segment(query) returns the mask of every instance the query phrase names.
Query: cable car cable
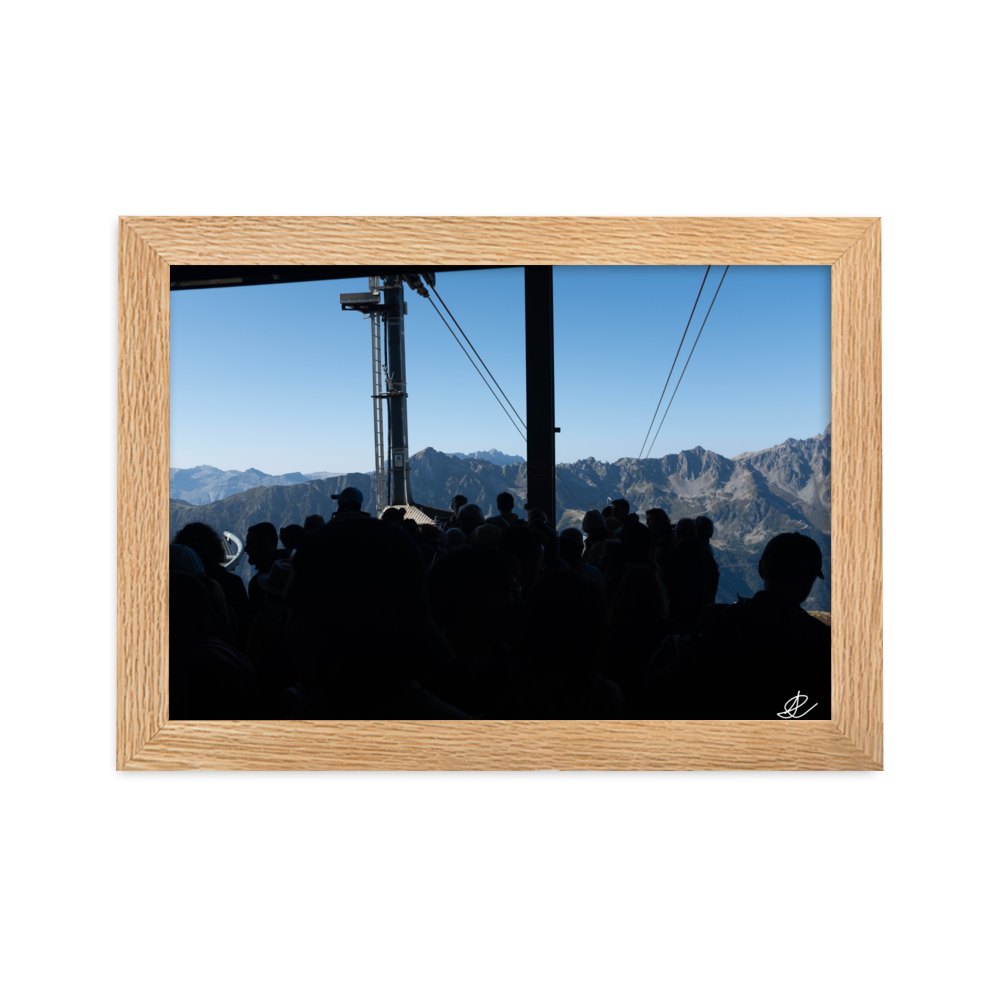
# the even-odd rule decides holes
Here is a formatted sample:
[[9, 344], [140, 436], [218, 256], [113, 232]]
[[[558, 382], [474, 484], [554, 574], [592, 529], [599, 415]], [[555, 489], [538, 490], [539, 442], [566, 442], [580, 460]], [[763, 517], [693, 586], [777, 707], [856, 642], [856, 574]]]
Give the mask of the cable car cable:
[[578, 505], [581, 503], [579, 501], [572, 492], [559, 473], [557, 467], [555, 471], [558, 478], [575, 503]]
[[[521, 423], [527, 430], [527, 427], [524, 421], [520, 416], [496, 379], [492, 374], [488, 367], [476, 350], [470, 339], [467, 336], [441, 296], [432, 285], [430, 289], [438, 299], [468, 344], [484, 368], [489, 374], [494, 383], [507, 402], [510, 408], [521, 422]], [[444, 317], [437, 308], [432, 300], [431, 304], [453, 336], [474, 367], [483, 379], [492, 393], [493, 392], [492, 388], [474, 363], [469, 355], [448, 324]], [[556, 475], [574, 502], [578, 505], [580, 502], [558, 472], [558, 469], [555, 469]], [[525, 435], [518, 429], [516, 424], [514, 424], [515, 428], [521, 434], [522, 438], [526, 441]], [[510, 420], [510, 415], [504, 407], [500, 404], [505, 413]], [[499, 403], [500, 401], [495, 392], [493, 394]]]
[[484, 381], [484, 383], [494, 396], [503, 411], [525, 442], [526, 438], [505, 408], [485, 377], [479, 370], [475, 363], [449, 325], [433, 301], [428, 299], [446, 327], [452, 335], [458, 345], [463, 351], [473, 367]]
[[520, 416], [481, 357], [478, 353], [460, 325], [451, 312], [442, 298], [435, 288], [431, 285], [431, 290], [441, 303], [473, 351], [478, 359], [493, 381], [522, 425], [527, 431], [527, 426], [524, 420]]
[[712, 307], [724, 280], [725, 276], [729, 269], [729, 265], [727, 265], [711, 302], [688, 358], [682, 371], [670, 401], [659, 426], [656, 434], [650, 447], [650, 453], [653, 447], [662, 427], [673, 401], [701, 335], [711, 311]]
[[709, 264], [704, 276], [693, 307], [683, 333], [673, 362], [655, 411], [642, 446], [639, 453], [639, 458], [642, 459], [642, 453], [644, 449], [657, 414], [674, 369], [686, 336], [688, 330], [710, 270], [711, 266]]

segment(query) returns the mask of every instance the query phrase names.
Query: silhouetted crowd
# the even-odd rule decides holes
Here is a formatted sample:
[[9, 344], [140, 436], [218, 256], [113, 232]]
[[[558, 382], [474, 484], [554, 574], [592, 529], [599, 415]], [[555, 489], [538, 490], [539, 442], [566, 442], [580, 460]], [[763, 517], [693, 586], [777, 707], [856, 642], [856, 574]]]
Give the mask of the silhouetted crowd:
[[830, 719], [830, 627], [800, 608], [823, 569], [817, 542], [796, 532], [776, 535], [767, 543], [758, 565], [763, 587], [751, 598], [715, 604], [720, 575], [712, 548], [713, 524], [706, 516], [673, 522], [662, 508], [645, 511], [645, 524], [624, 498], [584, 516], [582, 526], [557, 532], [539, 509], [518, 518], [510, 493], [498, 495], [496, 517], [457, 495], [447, 522], [418, 524], [401, 508], [388, 508], [379, 520], [362, 511], [361, 491], [347, 488], [329, 522], [314, 514], [301, 525], [254, 524], [247, 532], [244, 552], [256, 572], [248, 584], [226, 568], [224, 544], [212, 527], [194, 522], [178, 531], [171, 545], [169, 599], [169, 706], [172, 719]]

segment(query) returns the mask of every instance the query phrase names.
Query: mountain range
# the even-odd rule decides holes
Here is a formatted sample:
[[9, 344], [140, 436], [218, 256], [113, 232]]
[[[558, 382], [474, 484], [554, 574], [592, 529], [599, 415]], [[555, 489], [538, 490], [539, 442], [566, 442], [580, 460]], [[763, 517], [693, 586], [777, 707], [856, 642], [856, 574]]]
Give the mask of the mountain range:
[[515, 455], [508, 455], [494, 448], [487, 450], [482, 450], [471, 453], [446, 453], [449, 457], [453, 457], [463, 459], [478, 459], [491, 462], [493, 464], [500, 466], [510, 464], [520, 464], [525, 463], [526, 459], [524, 457]]
[[225, 471], [206, 465], [188, 469], [170, 468], [170, 497], [194, 504], [203, 505], [243, 492], [254, 487], [298, 484], [337, 476], [338, 473], [325, 472], [303, 473], [296, 472], [274, 476], [253, 468], [244, 471], [232, 470]]
[[[802, 440], [791, 439], [767, 449], [728, 458], [700, 447], [655, 459], [624, 458], [609, 464], [590, 458], [557, 466], [557, 528], [577, 526], [589, 507], [603, 508], [612, 499], [624, 496], [639, 514], [655, 506], [665, 509], [673, 520], [705, 514], [716, 524], [712, 545], [720, 570], [719, 601], [729, 603], [739, 594], [748, 596], [761, 587], [756, 565], [766, 541], [778, 532], [798, 531], [816, 539], [824, 555], [824, 580], [817, 580], [805, 606], [806, 610], [830, 611], [830, 427], [821, 434]], [[369, 473], [354, 473], [296, 482], [264, 483], [201, 505], [173, 496], [170, 503], [170, 536], [184, 524], [201, 520], [220, 531], [229, 530], [244, 538], [249, 525], [267, 520], [279, 528], [317, 512], [328, 519], [336, 504], [329, 496], [351, 485], [361, 490], [371, 511], [372, 479]], [[498, 464], [487, 458], [460, 458], [427, 448], [411, 456], [411, 484], [417, 502], [446, 509], [457, 493], [480, 505], [487, 516], [495, 512], [496, 494], [509, 491], [516, 498], [515, 512], [522, 515], [526, 489], [525, 462]], [[241, 572], [246, 580], [252, 573], [244, 559]], [[478, 455], [503, 455], [493, 450]]]

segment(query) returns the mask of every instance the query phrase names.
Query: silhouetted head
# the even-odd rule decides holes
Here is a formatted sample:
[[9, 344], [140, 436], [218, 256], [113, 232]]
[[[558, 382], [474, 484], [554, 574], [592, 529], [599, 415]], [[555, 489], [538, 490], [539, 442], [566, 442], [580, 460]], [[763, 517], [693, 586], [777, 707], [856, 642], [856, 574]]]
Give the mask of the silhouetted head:
[[381, 519], [402, 529], [403, 522], [405, 518], [405, 508], [390, 507], [385, 509], [382, 514]]
[[527, 527], [519, 524], [503, 532], [498, 548], [513, 555], [517, 561], [520, 569], [520, 580], [523, 593], [527, 593], [538, 577], [544, 557], [544, 546], [540, 535]]
[[447, 535], [438, 525], [425, 523], [420, 526], [419, 531], [421, 536], [427, 544], [442, 552], [446, 551], [448, 546], [448, 539]]
[[609, 505], [602, 509], [602, 516], [606, 519], [609, 517], [613, 516], [613, 507]]
[[290, 552], [296, 548], [304, 535], [306, 530], [303, 526], [296, 524], [290, 524], [282, 528], [279, 533], [280, 540], [283, 547]]
[[361, 512], [364, 499], [362, 492], [358, 489], [353, 487], [345, 487], [340, 494], [331, 495], [331, 499], [338, 500], [338, 512]]
[[200, 558], [204, 566], [218, 565], [226, 560], [226, 556], [222, 541], [218, 533], [208, 525], [200, 522], [194, 522], [184, 526], [175, 535], [173, 540], [175, 544], [185, 545], [194, 550]]
[[548, 519], [544, 511], [538, 508], [533, 508], [527, 512], [527, 523], [530, 525], [536, 521], [547, 522]]
[[629, 563], [641, 562], [646, 560], [650, 557], [653, 541], [652, 533], [642, 522], [629, 520], [623, 527], [621, 535], [624, 562]]
[[277, 529], [269, 522], [260, 522], [247, 529], [245, 549], [249, 563], [260, 568], [268, 568], [273, 561], [278, 545], [278, 536]]
[[708, 543], [714, 534], [714, 525], [711, 519], [704, 515], [696, 517], [695, 521], [697, 537], [704, 543]]
[[687, 518], [682, 518], [677, 523], [675, 529], [675, 536], [678, 542], [690, 538], [696, 538], [696, 528], [694, 520]]
[[653, 535], [654, 541], [658, 541], [672, 531], [672, 526], [668, 515], [662, 508], [655, 508], [650, 510], [646, 511], [646, 523]]
[[456, 517], [461, 507], [468, 503], [468, 499], [462, 495], [457, 495], [453, 497], [450, 507]]
[[198, 576], [204, 573], [204, 564], [197, 552], [189, 546], [175, 542], [170, 545], [169, 552], [169, 572], [174, 573], [183, 573], [193, 576]]
[[446, 532], [448, 549], [451, 550], [466, 544], [466, 537], [462, 531], [458, 528], [451, 528]]
[[304, 523], [304, 529], [308, 532], [323, 527], [326, 522], [322, 515], [318, 514], [314, 514], [306, 517]]
[[559, 555], [572, 567], [576, 566], [582, 555], [584, 547], [584, 540], [582, 532], [575, 528], [565, 528], [559, 535]]
[[543, 520], [537, 519], [529, 524], [529, 529], [541, 538], [545, 554], [545, 564], [549, 567], [556, 565], [558, 559], [559, 543], [558, 535], [553, 527]]
[[629, 514], [630, 508], [629, 502], [623, 498], [612, 501], [612, 516], [616, 517], [623, 524], [627, 519]]
[[470, 540], [473, 544], [484, 547], [493, 548], [497, 547], [503, 532], [501, 528], [494, 524], [484, 523], [473, 530], [470, 536]]
[[595, 531], [601, 531], [606, 530], [606, 525], [604, 516], [599, 512], [595, 510], [589, 510], [584, 515], [582, 523], [582, 527], [583, 531], [589, 534]]
[[765, 547], [758, 565], [759, 574], [764, 582], [764, 590], [782, 594], [800, 603], [807, 599], [816, 577], [825, 578], [822, 569], [822, 553], [819, 546], [812, 538], [796, 532], [779, 534], [771, 539]]
[[460, 507], [457, 514], [459, 527], [467, 537], [478, 527], [484, 523], [485, 519], [481, 509], [478, 505], [466, 503]]
[[514, 498], [510, 493], [505, 492], [498, 494], [496, 500], [498, 511], [506, 513], [512, 511], [514, 506]]

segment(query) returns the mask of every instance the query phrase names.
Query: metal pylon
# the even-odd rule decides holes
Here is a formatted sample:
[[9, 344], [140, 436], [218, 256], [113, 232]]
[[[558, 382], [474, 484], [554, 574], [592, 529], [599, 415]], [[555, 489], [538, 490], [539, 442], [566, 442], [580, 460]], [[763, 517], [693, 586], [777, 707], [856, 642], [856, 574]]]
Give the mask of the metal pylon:
[[[378, 310], [372, 310], [371, 317], [373, 397], [373, 412], [375, 455], [375, 516], [380, 517], [387, 504], [387, 488], [384, 453], [383, 407], [383, 371], [381, 333], [381, 318]], [[378, 277], [369, 277], [370, 292], [379, 292]]]

